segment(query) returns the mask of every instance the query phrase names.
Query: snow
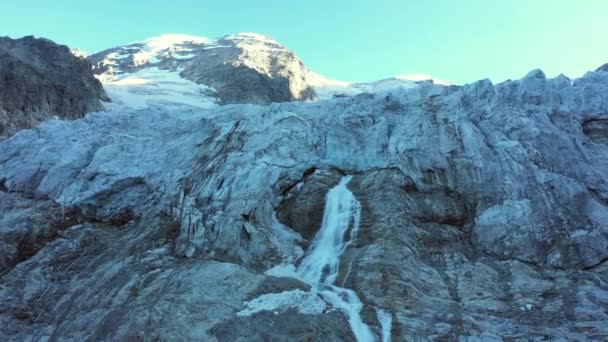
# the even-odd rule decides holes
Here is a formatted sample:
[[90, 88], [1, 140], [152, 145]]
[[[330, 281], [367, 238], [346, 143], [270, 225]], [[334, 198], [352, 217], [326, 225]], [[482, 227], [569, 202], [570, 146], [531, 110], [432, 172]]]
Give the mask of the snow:
[[81, 58], [85, 58], [89, 55], [86, 52], [77, 48], [73, 48], [71, 49], [70, 50], [71, 54], [77, 57]]
[[392, 317], [390, 313], [385, 311], [381, 309], [377, 309], [376, 312], [378, 321], [380, 322], [382, 333], [382, 342], [390, 342], [391, 340]]
[[[334, 308], [341, 310], [348, 316], [350, 326], [358, 342], [374, 341], [375, 339], [369, 327], [363, 320], [360, 313], [364, 306], [354, 291], [333, 285], [339, 273], [340, 258], [346, 249], [356, 238], [358, 232], [361, 209], [360, 204], [347, 186], [353, 176], [347, 176], [342, 178], [339, 184], [330, 190], [327, 194], [322, 224], [311, 246], [297, 268], [293, 265], [284, 263], [276, 266], [266, 271], [265, 275], [280, 277], [291, 277], [305, 282], [311, 285], [311, 292], [307, 293], [300, 290], [264, 295], [246, 303], [247, 308], [237, 315], [250, 315], [263, 310], [270, 311], [287, 307], [297, 307], [300, 313], [304, 313], [301, 308], [306, 307], [314, 313], [325, 308], [318, 304], [314, 304], [320, 297]], [[387, 339], [385, 329], [390, 330], [390, 315], [383, 311], [377, 311], [383, 327], [383, 341], [390, 341], [390, 332]], [[314, 296], [316, 300], [311, 303], [310, 296]]]
[[277, 41], [273, 39], [268, 36], [261, 34], [249, 32], [243, 32], [238, 34], [230, 35], [226, 36], [225, 39], [247, 41], [250, 43], [260, 43], [264, 44], [281, 45]]
[[204, 85], [200, 85], [182, 78], [179, 76], [179, 72], [175, 71], [164, 70], [154, 67], [143, 69], [137, 72], [119, 75], [112, 80], [104, 81], [104, 87], [113, 102], [106, 105], [107, 109], [123, 108], [138, 109], [143, 109], [152, 106], [186, 106], [200, 108], [210, 108], [217, 105], [217, 100], [213, 97], [206, 95], [212, 93], [213, 89]]
[[212, 41], [212, 40], [206, 37], [199, 36], [195, 36], [183, 34], [164, 34], [159, 36], [148, 38], [142, 42], [152, 51], [159, 51], [179, 45], [189, 43], [202, 44], [206, 44]]
[[197, 56], [191, 52], [194, 50], [185, 44], [210, 44], [214, 42], [210, 38], [180, 34], [166, 34], [160, 36], [149, 38], [142, 41], [133, 42], [120, 48], [119, 51], [108, 53], [101, 63], [109, 66], [109, 70], [98, 78], [103, 82], [114, 81], [116, 74], [121, 74], [122, 72], [113, 66], [119, 66], [118, 61], [127, 58], [132, 58], [132, 67], [138, 67], [156, 64], [167, 58], [184, 59], [188, 59]]
[[[108, 69], [104, 74], [97, 76], [105, 85], [110, 95], [116, 102], [130, 107], [139, 109], [163, 102], [206, 108], [215, 103], [215, 100], [201, 94], [209, 93], [210, 88], [181, 79], [178, 73], [167, 74], [156, 69], [159, 63], [167, 59], [172, 59], [179, 63], [197, 57], [197, 50], [237, 47], [242, 49], [242, 54], [248, 56], [237, 62], [265, 74], [272, 74], [272, 68], [268, 58], [274, 54], [288, 51], [275, 40], [262, 34], [244, 32], [217, 39], [181, 34], [166, 34], [125, 45], [108, 54], [102, 61]], [[355, 96], [362, 93], [371, 93], [380, 94], [415, 88], [420, 81], [430, 80], [436, 84], [447, 85], [447, 83], [425, 74], [402, 75], [377, 81], [364, 83], [355, 83], [333, 80], [306, 70], [302, 82], [312, 87], [317, 95], [315, 99], [322, 100], [345, 96]], [[145, 68], [135, 73], [129, 74], [118, 67], [126, 62], [137, 69]]]
[[315, 73], [311, 73], [309, 80], [310, 84], [316, 92], [318, 99], [323, 100], [330, 99], [337, 96], [354, 96], [363, 93], [385, 93], [402, 89], [410, 89], [415, 87], [418, 85], [415, 81], [397, 78], [390, 78], [378, 81], [367, 83], [354, 83], [332, 80]]
[[157, 63], [163, 58], [180, 56], [179, 58], [185, 58], [176, 53], [183, 52], [189, 52], [192, 50], [183, 46], [184, 45], [189, 43], [196, 44], [206, 44], [211, 42], [210, 38], [178, 34], [167, 34], [156, 37], [153, 37], [137, 43], [142, 45], [141, 51], [133, 54], [134, 64], [136, 67], [148, 63], [152, 64]]
[[435, 84], [447, 86], [451, 85], [450, 84], [444, 81], [435, 78], [431, 76], [426, 74], [418, 73], [419, 74], [401, 75], [393, 77], [400, 80], [417, 82], [420, 81], [431, 81]]
[[247, 308], [237, 313], [237, 316], [249, 316], [264, 311], [272, 311], [276, 314], [283, 312], [291, 308], [296, 308], [299, 313], [304, 314], [310, 314], [310, 315], [323, 313], [326, 307], [325, 303], [316, 293], [303, 291], [297, 288], [296, 290], [286, 291], [279, 293], [264, 294], [250, 301], [245, 303], [246, 307]]

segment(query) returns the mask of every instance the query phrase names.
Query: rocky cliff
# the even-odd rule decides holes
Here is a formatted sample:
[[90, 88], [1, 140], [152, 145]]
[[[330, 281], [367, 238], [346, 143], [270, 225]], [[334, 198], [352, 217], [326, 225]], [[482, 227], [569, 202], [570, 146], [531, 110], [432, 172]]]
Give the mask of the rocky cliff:
[[5, 137], [23, 128], [30, 128], [39, 122], [55, 116], [60, 118], [71, 119], [80, 118], [89, 112], [104, 110], [100, 100], [108, 100], [100, 82], [93, 76], [90, 63], [85, 59], [74, 56], [68, 47], [56, 44], [46, 39], [38, 39], [30, 36], [19, 39], [13, 39], [6, 37], [0, 37], [0, 137]]
[[345, 175], [353, 175], [348, 187], [361, 206], [358, 236], [342, 255], [336, 285], [354, 290], [362, 302], [361, 317], [378, 340], [386, 326], [378, 312], [386, 312], [392, 323], [388, 330], [394, 341], [428, 339], [601, 340], [608, 338], [608, 112], [608, 72], [595, 71], [573, 81], [564, 76], [548, 79], [537, 69], [520, 80], [494, 84], [486, 80], [463, 86], [440, 86], [427, 81], [408, 88], [323, 101], [274, 103], [267, 106], [233, 105], [200, 109], [155, 106], [142, 110], [113, 110], [74, 121], [49, 121], [0, 143], [0, 248], [2, 252], [0, 295], [0, 332], [10, 340], [37, 339], [97, 340], [102, 339], [333, 341], [354, 339], [344, 309], [330, 305], [290, 269], [302, 260], [320, 226], [326, 193]]

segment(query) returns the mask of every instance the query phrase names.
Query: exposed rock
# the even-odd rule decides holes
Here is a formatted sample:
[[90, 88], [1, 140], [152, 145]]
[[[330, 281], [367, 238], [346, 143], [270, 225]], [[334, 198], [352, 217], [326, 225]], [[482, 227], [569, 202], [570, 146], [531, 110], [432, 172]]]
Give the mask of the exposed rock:
[[584, 121], [582, 125], [583, 131], [586, 135], [590, 137], [594, 142], [608, 144], [608, 118], [591, 118], [585, 121]]
[[[339, 282], [357, 291], [367, 305], [366, 313], [368, 322], [375, 322], [374, 308], [382, 308], [392, 313], [394, 325], [392, 333], [395, 340], [436, 338], [450, 340], [465, 336], [481, 339], [604, 339], [608, 332], [596, 322], [607, 322], [608, 315], [599, 308], [605, 305], [605, 295], [608, 289], [608, 268], [603, 264], [592, 271], [569, 271], [512, 260], [499, 260], [489, 255], [475, 243], [470, 227], [476, 222], [461, 223], [444, 219], [446, 210], [441, 204], [425, 208], [437, 219], [420, 221], [417, 206], [421, 203], [441, 203], [442, 194], [422, 194], [432, 201], [418, 200], [414, 207], [411, 198], [418, 191], [403, 189], [401, 180], [394, 176], [386, 177], [395, 172], [382, 170], [363, 173], [354, 178], [350, 189], [357, 194], [363, 208], [361, 234], [369, 236], [366, 241], [349, 250], [344, 258], [343, 274]], [[466, 211], [455, 210], [466, 217]], [[352, 272], [360, 269], [366, 272]]]
[[340, 179], [343, 175], [337, 170], [318, 170], [312, 169], [304, 172], [304, 180], [288, 190], [284, 199], [277, 210], [277, 218], [284, 224], [302, 235], [306, 240], [311, 241], [320, 227], [323, 215], [326, 194], [333, 186], [337, 185]]
[[18, 193], [8, 193], [0, 190], [0, 236], [0, 275], [9, 271], [13, 266], [35, 254], [44, 247], [46, 243], [55, 239], [60, 231], [77, 223], [78, 213], [74, 210], [66, 209], [52, 201], [43, 199], [27, 198]]
[[310, 285], [307, 284], [297, 279], [285, 277], [279, 277], [269, 276], [264, 279], [255, 290], [249, 293], [250, 298], [247, 298], [250, 300], [265, 294], [280, 293], [285, 291], [298, 290], [306, 291], [310, 291]]
[[596, 70], [596, 71], [600, 72], [601, 71], [608, 72], [608, 63], [607, 63], [603, 65]]
[[58, 45], [47, 39], [39, 39], [30, 36], [19, 39], [13, 39], [6, 37], [0, 37], [0, 138], [8, 136], [21, 129], [32, 127], [37, 123], [55, 116], [60, 118], [71, 119], [79, 118], [90, 112], [104, 110], [100, 100], [108, 100], [100, 82], [93, 76], [91, 65], [87, 60], [74, 56], [67, 46]]
[[257, 341], [263, 342], [270, 341], [294, 341], [325, 341], [329, 342], [338, 341], [354, 341], [354, 337], [351, 332], [345, 319], [341, 313], [336, 311], [319, 315], [310, 315], [300, 314], [294, 311], [290, 311], [276, 315], [271, 312], [265, 312], [251, 318], [239, 317], [219, 324], [212, 329], [212, 334], [220, 341], [238, 341], [242, 342]]
[[354, 175], [349, 187], [362, 205], [360, 237], [343, 253], [338, 284], [355, 290], [364, 303], [363, 318], [377, 335], [380, 329], [374, 310], [386, 310], [393, 319], [393, 339], [493, 339], [602, 340], [608, 338], [608, 273], [608, 145], [603, 142], [601, 121], [608, 120], [608, 73], [592, 72], [572, 82], [563, 76], [548, 80], [541, 71], [533, 71], [521, 80], [494, 85], [486, 79], [463, 87], [434, 85], [428, 82], [384, 96], [365, 95], [310, 103], [276, 103], [268, 106], [234, 105], [196, 111], [171, 111], [161, 108], [140, 111], [93, 114], [73, 122], [49, 121], [0, 144], [0, 175], [6, 191], [44, 198], [80, 211], [92, 222], [72, 228], [2, 276], [0, 291], [0, 333], [16, 341], [28, 336], [85, 340], [138, 338], [218, 340], [313, 338], [323, 340], [353, 340], [342, 312], [332, 310], [317, 314], [258, 312], [249, 316], [238, 316], [260, 288], [281, 291], [307, 291], [297, 285], [263, 275], [263, 271], [278, 264], [299, 262], [306, 240], [320, 224], [319, 202], [341, 173]]
[[256, 287], [261, 277], [239, 266], [212, 261], [191, 262], [174, 258], [171, 251], [175, 234], [173, 228], [158, 221], [149, 221], [144, 225], [133, 225], [120, 229], [106, 225], [94, 224], [79, 225], [65, 231], [61, 237], [48, 244], [44, 249], [3, 276], [0, 291], [3, 304], [0, 310], [0, 334], [11, 340], [34, 339], [105, 340], [136, 340], [148, 338], [164, 340], [215, 340], [207, 333], [215, 324], [230, 320], [240, 308], [247, 292]]

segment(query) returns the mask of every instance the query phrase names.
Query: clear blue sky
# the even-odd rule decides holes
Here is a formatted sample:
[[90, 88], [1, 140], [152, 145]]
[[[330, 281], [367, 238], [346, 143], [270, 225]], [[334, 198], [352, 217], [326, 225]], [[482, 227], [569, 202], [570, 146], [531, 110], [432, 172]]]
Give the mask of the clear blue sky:
[[257, 32], [269, 35], [293, 50], [309, 68], [328, 77], [349, 81], [369, 81], [402, 74], [427, 73], [452, 83], [464, 83], [487, 77], [495, 82], [520, 77], [533, 68], [542, 68], [551, 78], [562, 72], [571, 77], [579, 77], [587, 70], [594, 69], [608, 61], [608, 0], [377, 0], [373, 1], [319, 0], [294, 1], [286, 0], [163, 0], [104, 0], [98, 1], [78, 0], [1, 0], [0, 5], [0, 35], [19, 37], [32, 34], [49, 38], [61, 43], [90, 52], [165, 33], [182, 33], [211, 37], [240, 32]]

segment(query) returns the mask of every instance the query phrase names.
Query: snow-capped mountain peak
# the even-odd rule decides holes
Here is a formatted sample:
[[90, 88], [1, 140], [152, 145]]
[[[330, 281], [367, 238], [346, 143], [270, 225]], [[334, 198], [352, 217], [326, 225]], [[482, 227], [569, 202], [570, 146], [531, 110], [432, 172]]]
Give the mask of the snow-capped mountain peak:
[[151, 49], [159, 51], [165, 49], [173, 47], [177, 45], [188, 43], [203, 44], [211, 42], [210, 38], [199, 36], [195, 36], [183, 34], [165, 34], [158, 36], [149, 38], [139, 42], [134, 43], [143, 43], [150, 47]]
[[205, 37], [180, 34], [166, 34], [112, 48], [89, 56], [95, 73], [118, 103], [134, 103], [139, 106], [154, 102], [154, 93], [167, 102], [167, 93], [179, 92], [177, 85], [184, 86], [188, 105], [200, 102], [200, 96], [204, 97], [204, 106], [214, 103], [244, 103], [267, 104], [274, 102], [323, 99], [355, 95], [363, 92], [378, 93], [415, 87], [419, 81], [431, 80], [435, 84], [444, 85], [448, 84], [425, 74], [402, 75], [373, 82], [361, 83], [342, 82], [324, 77], [309, 70], [296, 55], [272, 38], [262, 34], [246, 32], [213, 39]]
[[[159, 85], [156, 78], [162, 73], [172, 73], [162, 77], [163, 81], [180, 79], [191, 83], [188, 88], [192, 88], [192, 84], [205, 86], [205, 95], [216, 99], [221, 103], [247, 103], [266, 104], [277, 102], [314, 99], [314, 94], [307, 81], [310, 72], [293, 53], [271, 38], [260, 34], [250, 33], [241, 33], [214, 39], [187, 35], [169, 34], [151, 38], [102, 51], [90, 56], [95, 74], [109, 88], [121, 86], [117, 94], [131, 93], [135, 95], [143, 93], [141, 89], [124, 92], [126, 86], [131, 87], [135, 84]], [[134, 77], [137, 72], [137, 83], [126, 79]], [[151, 76], [155, 76], [146, 83], [141, 80]]]

